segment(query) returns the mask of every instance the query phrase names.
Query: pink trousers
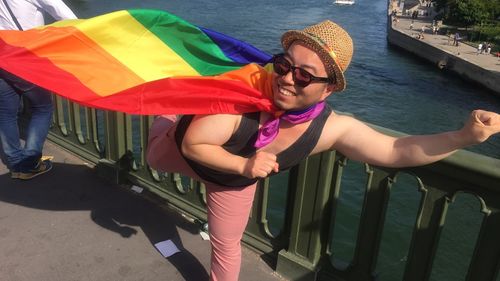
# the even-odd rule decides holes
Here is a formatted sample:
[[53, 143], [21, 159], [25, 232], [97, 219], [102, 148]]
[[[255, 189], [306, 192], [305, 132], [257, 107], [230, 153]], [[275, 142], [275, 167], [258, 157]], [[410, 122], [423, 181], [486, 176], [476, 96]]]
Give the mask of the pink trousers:
[[[241, 264], [241, 247], [240, 242], [247, 224], [256, 188], [256, 184], [240, 188], [230, 188], [203, 181], [207, 189], [207, 206], [210, 240], [212, 248], [211, 257], [210, 280], [215, 281], [237, 281]], [[176, 115], [166, 115], [156, 118], [150, 130], [147, 152], [147, 161], [152, 168], [161, 171], [170, 173], [175, 172], [191, 177], [197, 180], [201, 180], [185, 161], [175, 143]]]

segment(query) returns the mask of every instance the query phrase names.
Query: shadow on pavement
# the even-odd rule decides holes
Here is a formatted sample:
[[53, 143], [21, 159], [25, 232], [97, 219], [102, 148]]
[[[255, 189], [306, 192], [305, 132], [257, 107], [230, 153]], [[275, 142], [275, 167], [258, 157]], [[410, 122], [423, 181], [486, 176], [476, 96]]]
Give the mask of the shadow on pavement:
[[180, 227], [192, 233], [198, 233], [198, 228], [184, 219], [178, 214], [155, 205], [154, 203], [119, 186], [107, 183], [97, 177], [91, 168], [80, 165], [55, 163], [52, 171], [29, 181], [11, 180], [8, 173], [0, 176], [0, 201], [36, 209], [56, 211], [66, 211], [89, 210], [92, 221], [104, 228], [127, 238], [138, 233], [132, 226], [140, 227], [152, 245], [163, 240], [171, 239], [182, 251], [168, 258], [186, 280], [208, 280], [208, 273], [199, 260], [183, 247], [177, 228]]

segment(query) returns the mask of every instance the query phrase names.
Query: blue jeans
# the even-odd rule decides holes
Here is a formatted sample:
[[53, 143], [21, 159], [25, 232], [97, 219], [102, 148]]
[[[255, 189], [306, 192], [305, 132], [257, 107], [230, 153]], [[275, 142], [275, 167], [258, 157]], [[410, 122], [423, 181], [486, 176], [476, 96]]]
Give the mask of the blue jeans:
[[[3, 151], [3, 160], [11, 172], [19, 172], [28, 171], [34, 168], [37, 164], [42, 154], [42, 150], [51, 122], [53, 107], [51, 93], [32, 84], [26, 82], [16, 77], [9, 77], [9, 85], [0, 75], [0, 141]], [[22, 97], [25, 97], [29, 102], [29, 109], [31, 113], [31, 118], [26, 129], [26, 140], [23, 148], [21, 144], [18, 126], [18, 115]], [[17, 93], [22, 93], [22, 96]]]

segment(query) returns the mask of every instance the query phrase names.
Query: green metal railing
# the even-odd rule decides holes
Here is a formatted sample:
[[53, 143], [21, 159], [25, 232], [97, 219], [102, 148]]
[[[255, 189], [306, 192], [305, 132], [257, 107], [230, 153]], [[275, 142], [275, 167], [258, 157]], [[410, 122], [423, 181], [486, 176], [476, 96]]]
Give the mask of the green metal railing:
[[[420, 200], [404, 265], [404, 271], [400, 280], [411, 281], [430, 280], [442, 230], [445, 225], [448, 207], [457, 195], [463, 193], [471, 194], [478, 199], [482, 221], [464, 280], [473, 281], [493, 281], [497, 278], [500, 265], [500, 212], [500, 160], [487, 157], [462, 150], [444, 160], [431, 165], [405, 169], [390, 169], [365, 165], [360, 178], [366, 178], [362, 188], [364, 195], [360, 208], [359, 220], [351, 259], [339, 261], [333, 239], [335, 228], [339, 226], [337, 215], [346, 167], [354, 163], [337, 153], [332, 151], [310, 157], [284, 175], [286, 201], [283, 211], [283, 226], [274, 231], [269, 221], [270, 190], [276, 187], [273, 178], [264, 180], [259, 183], [249, 223], [244, 238], [246, 244], [260, 253], [272, 263], [278, 273], [292, 280], [339, 280], [354, 281], [377, 280], [378, 261], [387, 212], [393, 188], [401, 174], [408, 175], [414, 179], [415, 196], [419, 196]], [[114, 112], [105, 112], [81, 107], [57, 97], [54, 123], [48, 139], [95, 164], [98, 173], [116, 183], [128, 183], [142, 186], [162, 197], [171, 205], [184, 213], [202, 220], [206, 219], [205, 204], [205, 188], [202, 184], [176, 174], [159, 173], [149, 168], [145, 161], [145, 150], [148, 129], [154, 118], [149, 116], [132, 116]], [[387, 133], [396, 133], [382, 128], [377, 128]]]

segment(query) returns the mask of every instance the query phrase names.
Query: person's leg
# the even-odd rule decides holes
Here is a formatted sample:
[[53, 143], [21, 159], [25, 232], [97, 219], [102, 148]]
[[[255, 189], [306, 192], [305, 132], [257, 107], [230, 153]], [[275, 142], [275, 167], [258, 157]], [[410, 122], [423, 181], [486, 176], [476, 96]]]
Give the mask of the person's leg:
[[220, 186], [208, 183], [205, 183], [207, 188], [207, 203], [208, 221], [210, 240], [212, 247], [210, 281], [237, 281], [239, 275], [241, 264], [241, 240], [247, 224], [254, 197], [257, 183], [247, 187], [241, 188], [233, 188]]
[[47, 136], [51, 123], [53, 108], [52, 97], [51, 93], [44, 89], [37, 87], [35, 87], [25, 92], [23, 96], [28, 100], [30, 108], [31, 118], [26, 129], [26, 141], [23, 153], [23, 159], [20, 165], [21, 170], [27, 171], [35, 169], [39, 163], [42, 155], [43, 146]]
[[10, 85], [0, 78], [0, 140], [3, 151], [5, 164], [12, 172], [17, 172], [19, 164], [23, 158], [23, 152], [21, 146], [17, 118], [20, 102], [20, 97]]
[[[256, 184], [243, 188], [235, 188], [225, 187], [206, 182], [204, 182], [207, 190], [207, 209], [210, 238], [212, 247], [210, 277], [212, 281], [237, 281], [241, 264], [241, 250], [240, 241], [247, 224], [256, 188]], [[151, 168], [166, 172], [176, 172], [200, 180], [196, 173], [191, 169], [182, 156], [175, 142], [176, 118], [172, 115], [158, 117], [153, 123], [149, 133], [147, 152], [147, 161]]]

